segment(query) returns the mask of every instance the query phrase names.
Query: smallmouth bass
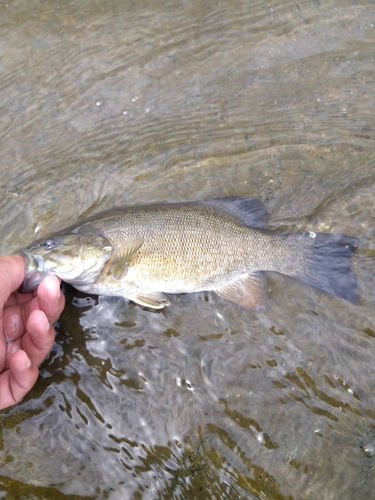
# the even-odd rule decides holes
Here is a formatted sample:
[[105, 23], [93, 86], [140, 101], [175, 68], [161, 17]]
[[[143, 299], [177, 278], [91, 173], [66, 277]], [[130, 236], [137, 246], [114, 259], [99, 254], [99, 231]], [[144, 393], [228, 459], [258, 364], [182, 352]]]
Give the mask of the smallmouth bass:
[[357, 284], [350, 267], [350, 257], [358, 245], [358, 238], [337, 234], [311, 233], [279, 234], [265, 230], [267, 212], [261, 201], [248, 197], [229, 197], [212, 199], [198, 202], [176, 203], [118, 208], [112, 211], [94, 216], [51, 237], [34, 243], [21, 252], [26, 261], [26, 276], [20, 291], [29, 291], [37, 287], [45, 275], [54, 274], [83, 292], [101, 295], [126, 297], [138, 304], [157, 310], [171, 304], [166, 294], [211, 291], [246, 308], [255, 309], [263, 307], [266, 300], [265, 271], [273, 271], [293, 277], [302, 283], [353, 302], [358, 298]]

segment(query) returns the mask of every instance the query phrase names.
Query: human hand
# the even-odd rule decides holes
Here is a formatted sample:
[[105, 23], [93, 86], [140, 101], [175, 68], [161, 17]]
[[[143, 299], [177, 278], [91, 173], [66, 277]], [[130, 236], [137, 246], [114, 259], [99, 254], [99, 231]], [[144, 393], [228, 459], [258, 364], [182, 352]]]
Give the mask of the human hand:
[[64, 308], [65, 300], [60, 290], [60, 283], [57, 277], [51, 275], [46, 277], [34, 292], [21, 294], [16, 291], [22, 283], [25, 276], [25, 261], [21, 256], [16, 255], [12, 256], [0, 256], [0, 410], [17, 403], [31, 390], [38, 377], [38, 366], [48, 354], [54, 343], [55, 333], [52, 325], [57, 319]]

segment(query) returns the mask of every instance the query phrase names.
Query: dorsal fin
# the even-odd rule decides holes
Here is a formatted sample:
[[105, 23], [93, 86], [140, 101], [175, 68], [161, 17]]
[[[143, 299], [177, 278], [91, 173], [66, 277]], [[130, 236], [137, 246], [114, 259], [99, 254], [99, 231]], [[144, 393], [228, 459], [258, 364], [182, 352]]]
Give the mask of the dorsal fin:
[[243, 196], [241, 197], [224, 197], [205, 200], [199, 203], [210, 206], [218, 210], [226, 213], [238, 219], [246, 225], [253, 228], [261, 228], [265, 226], [267, 218], [267, 212], [266, 207], [257, 199]]

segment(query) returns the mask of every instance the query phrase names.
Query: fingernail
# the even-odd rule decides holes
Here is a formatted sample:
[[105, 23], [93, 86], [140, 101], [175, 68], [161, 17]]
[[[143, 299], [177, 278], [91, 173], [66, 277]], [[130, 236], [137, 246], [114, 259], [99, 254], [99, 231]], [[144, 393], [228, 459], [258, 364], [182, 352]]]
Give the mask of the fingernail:
[[46, 316], [45, 317], [45, 330], [48, 331], [50, 327], [50, 324]]
[[13, 314], [11, 318], [11, 321], [10, 325], [13, 333], [17, 333], [19, 328], [20, 322], [19, 316], [17, 314]]
[[13, 344], [11, 345], [9, 350], [10, 354], [14, 354], [18, 349], [19, 351], [19, 347], [17, 345]]
[[25, 352], [24, 351], [25, 364], [25, 368], [29, 368], [31, 366], [31, 362], [29, 358]]

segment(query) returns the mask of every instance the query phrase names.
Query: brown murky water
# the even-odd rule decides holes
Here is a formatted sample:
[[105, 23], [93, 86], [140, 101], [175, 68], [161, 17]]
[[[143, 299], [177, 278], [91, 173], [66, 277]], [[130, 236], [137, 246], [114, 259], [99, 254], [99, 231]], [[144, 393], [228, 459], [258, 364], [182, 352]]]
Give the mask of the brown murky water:
[[253, 313], [208, 293], [176, 296], [170, 309], [155, 313], [119, 299], [89, 297], [68, 288], [67, 305], [57, 327], [56, 347], [43, 365], [40, 381], [21, 404], [2, 413], [0, 432], [0, 498], [75, 499], [300, 499], [371, 498], [375, 485], [375, 288], [374, 284], [375, 154], [375, 7], [373, 1], [206, 1], [179, 0], [172, 2], [11, 0], [0, 3], [0, 202], [1, 252], [8, 253], [51, 231], [70, 225], [82, 216], [123, 204], [199, 199], [229, 195], [257, 196], [268, 206], [271, 227], [350, 233], [361, 238], [361, 247], [353, 262], [362, 298], [356, 305], [316, 292], [282, 276], [269, 275], [269, 303], [266, 312]]

